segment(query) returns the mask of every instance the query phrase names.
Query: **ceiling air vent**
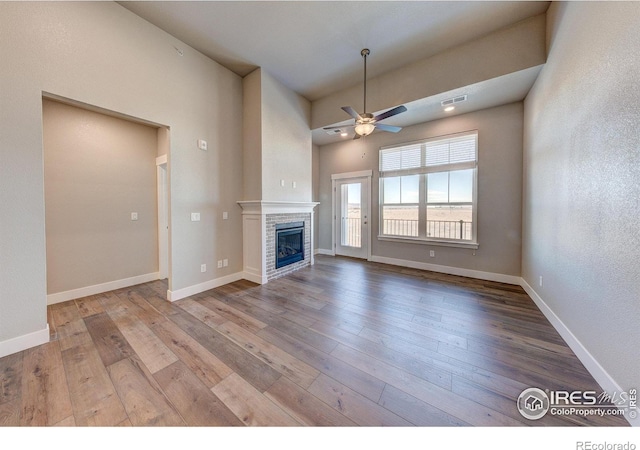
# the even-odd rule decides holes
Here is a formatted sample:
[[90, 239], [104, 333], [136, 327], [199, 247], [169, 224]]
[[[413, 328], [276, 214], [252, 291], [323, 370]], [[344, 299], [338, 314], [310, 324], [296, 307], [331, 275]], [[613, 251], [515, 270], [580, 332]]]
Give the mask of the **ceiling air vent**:
[[463, 102], [467, 100], [467, 94], [459, 96], [453, 98], [442, 101], [441, 104], [443, 106], [454, 105], [452, 104]]
[[327, 134], [332, 135], [338, 135], [345, 131], [339, 128], [332, 128], [334, 129], [330, 129], [326, 130]]

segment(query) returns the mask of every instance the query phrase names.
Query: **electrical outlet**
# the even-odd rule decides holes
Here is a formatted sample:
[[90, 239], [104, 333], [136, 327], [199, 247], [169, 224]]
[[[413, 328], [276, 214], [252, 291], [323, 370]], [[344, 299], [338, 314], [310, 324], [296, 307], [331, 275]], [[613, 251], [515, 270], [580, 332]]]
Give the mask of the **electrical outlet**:
[[191, 213], [191, 221], [200, 221], [200, 213]]
[[223, 262], [223, 267], [227, 267], [228, 265], [228, 259], [224, 259]]
[[202, 273], [206, 272], [206, 264], [201, 264], [201, 271]]
[[434, 250], [430, 250], [429, 252], [429, 256], [431, 257], [435, 257], [435, 252]]
[[198, 140], [197, 143], [199, 149], [205, 151], [207, 151], [208, 148], [207, 141], [203, 140]]
[[217, 266], [218, 268], [222, 268], [223, 266], [223, 262], [224, 261], [221, 260], [217, 261]]
[[137, 221], [138, 219], [138, 213], [136, 212], [132, 212], [131, 215], [131, 220], [133, 221]]

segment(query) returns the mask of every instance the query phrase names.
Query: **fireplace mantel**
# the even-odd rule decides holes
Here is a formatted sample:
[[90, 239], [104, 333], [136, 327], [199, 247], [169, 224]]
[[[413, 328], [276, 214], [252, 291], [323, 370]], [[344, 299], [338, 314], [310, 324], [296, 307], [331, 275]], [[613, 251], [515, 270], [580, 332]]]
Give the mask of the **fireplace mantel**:
[[255, 200], [253, 201], [240, 201], [236, 202], [243, 208], [243, 214], [266, 214], [295, 213], [309, 213], [313, 212], [314, 207], [318, 205], [318, 202], [304, 202], [282, 201], [273, 201]]
[[[271, 279], [276, 278], [297, 269], [314, 263], [313, 248], [313, 225], [314, 209], [318, 202], [300, 202], [255, 200], [257, 201], [237, 201], [243, 210], [243, 278], [261, 284], [265, 284]], [[277, 222], [288, 222], [304, 220], [305, 224], [308, 248], [305, 252], [305, 260], [279, 269], [275, 268], [275, 252], [275, 226]]]

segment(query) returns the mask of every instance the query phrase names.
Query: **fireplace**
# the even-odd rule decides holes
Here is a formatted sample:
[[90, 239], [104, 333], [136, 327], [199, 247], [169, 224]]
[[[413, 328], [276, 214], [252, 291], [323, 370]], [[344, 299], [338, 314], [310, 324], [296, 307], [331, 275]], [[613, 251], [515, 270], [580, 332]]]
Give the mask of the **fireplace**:
[[275, 243], [275, 265], [276, 269], [286, 266], [305, 259], [304, 249], [305, 245], [304, 232], [304, 221], [299, 222], [281, 223], [275, 225], [276, 236]]
[[[314, 202], [257, 201], [239, 201], [243, 211], [243, 278], [261, 285], [305, 267], [314, 264], [313, 238], [314, 208], [318, 203]], [[292, 253], [290, 249], [285, 252], [281, 255], [288, 258], [276, 267], [280, 245], [280, 240], [277, 235], [287, 231], [294, 231], [299, 237], [302, 248], [299, 253], [286, 255], [284, 253]], [[285, 247], [294, 247], [294, 238], [289, 235], [283, 235]], [[295, 228], [304, 228], [296, 231]]]

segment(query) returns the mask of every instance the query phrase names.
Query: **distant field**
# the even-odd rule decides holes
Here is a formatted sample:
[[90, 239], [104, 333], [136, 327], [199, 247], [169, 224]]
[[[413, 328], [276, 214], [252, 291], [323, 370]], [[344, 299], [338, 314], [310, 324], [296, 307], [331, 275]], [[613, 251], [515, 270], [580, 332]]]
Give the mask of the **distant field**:
[[[453, 208], [428, 208], [428, 220], [433, 221], [456, 221], [463, 220], [469, 223], [472, 219], [472, 212], [470, 207], [457, 207]], [[394, 220], [418, 220], [418, 213], [417, 208], [397, 207], [386, 207], [384, 218]], [[360, 209], [355, 207], [350, 206], [348, 212], [348, 218], [360, 218]]]

